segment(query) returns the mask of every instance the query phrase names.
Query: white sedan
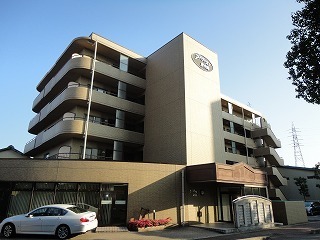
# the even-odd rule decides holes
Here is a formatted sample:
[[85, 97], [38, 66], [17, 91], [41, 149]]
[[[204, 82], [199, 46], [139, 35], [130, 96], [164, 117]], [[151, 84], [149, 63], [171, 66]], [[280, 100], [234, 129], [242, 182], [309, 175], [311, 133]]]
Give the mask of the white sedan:
[[84, 233], [97, 228], [98, 223], [95, 212], [85, 210], [74, 205], [66, 204], [56, 204], [54, 205], [49, 205], [40, 207], [26, 214], [19, 215], [10, 217], [3, 220], [0, 225], [0, 231], [4, 237], [9, 238], [16, 234], [35, 234], [56, 235], [57, 238], [62, 239], [66, 239], [72, 234]]

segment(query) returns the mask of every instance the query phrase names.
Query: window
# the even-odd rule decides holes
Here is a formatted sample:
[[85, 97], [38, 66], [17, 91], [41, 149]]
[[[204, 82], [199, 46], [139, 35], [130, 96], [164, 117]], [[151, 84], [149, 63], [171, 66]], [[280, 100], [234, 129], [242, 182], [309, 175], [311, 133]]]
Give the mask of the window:
[[267, 195], [266, 188], [252, 187], [244, 187], [244, 194], [247, 195], [257, 195], [265, 197], [267, 197]]
[[38, 209], [30, 213], [29, 215], [36, 216], [45, 216], [46, 214], [47, 208], [42, 208]]
[[35, 189], [38, 190], [54, 190], [55, 186], [55, 184], [53, 183], [45, 183], [39, 182], [34, 186], [36, 186]]
[[75, 113], [70, 112], [66, 112], [63, 116], [63, 120], [74, 120], [75, 118]]
[[226, 160], [226, 164], [230, 165], [234, 165], [235, 164], [239, 162], [228, 160]]
[[120, 70], [127, 72], [128, 72], [128, 59], [129, 59], [128, 57], [121, 54], [120, 57]]
[[78, 186], [77, 183], [58, 183], [57, 186], [57, 190], [60, 191], [77, 191]]
[[21, 183], [16, 183], [14, 186], [14, 190], [32, 190], [33, 186], [32, 188], [32, 183], [24, 182], [19, 182]]
[[64, 146], [60, 147], [58, 155], [58, 159], [68, 159], [70, 158], [71, 148], [70, 146]]
[[[90, 159], [96, 159], [98, 155], [98, 149], [92, 148], [86, 148], [85, 154], [85, 158]], [[83, 147], [81, 147], [81, 153], [83, 153]]]
[[75, 213], [81, 213], [86, 212], [88, 211], [79, 207], [74, 206], [76, 207], [70, 207], [67, 209]]
[[87, 153], [88, 152], [90, 154], [90, 158], [95, 159], [97, 158], [98, 154], [98, 149], [87, 149], [88, 151], [85, 152]]
[[67, 212], [67, 211], [63, 209], [50, 207], [51, 208], [48, 208], [47, 212], [47, 216], [62, 216], [66, 214]]

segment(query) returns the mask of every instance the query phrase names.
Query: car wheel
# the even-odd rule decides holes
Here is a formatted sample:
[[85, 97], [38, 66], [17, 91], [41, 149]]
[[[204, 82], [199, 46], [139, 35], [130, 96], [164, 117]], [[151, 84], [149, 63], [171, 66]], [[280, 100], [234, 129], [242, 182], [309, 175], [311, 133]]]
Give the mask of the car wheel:
[[62, 239], [66, 239], [68, 238], [70, 234], [70, 230], [68, 226], [66, 225], [60, 225], [56, 230], [56, 234], [57, 238]]
[[10, 238], [15, 235], [15, 227], [12, 223], [8, 223], [4, 225], [2, 229], [2, 233], [5, 238]]

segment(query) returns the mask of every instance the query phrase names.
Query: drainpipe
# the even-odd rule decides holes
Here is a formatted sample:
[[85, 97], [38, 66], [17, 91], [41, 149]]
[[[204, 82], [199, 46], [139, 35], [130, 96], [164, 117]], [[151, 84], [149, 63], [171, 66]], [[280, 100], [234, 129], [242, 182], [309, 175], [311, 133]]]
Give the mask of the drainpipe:
[[244, 136], [245, 143], [246, 153], [246, 158], [247, 164], [249, 164], [248, 153], [247, 138], [246, 134], [245, 121], [244, 109], [242, 108], [241, 107], [242, 111], [243, 122]]
[[183, 168], [181, 174], [182, 177], [181, 182], [182, 180], [181, 185], [181, 200], [182, 198], [181, 205], [182, 205], [181, 208], [181, 223], [183, 227], [185, 223], [185, 208], [184, 210], [185, 200], [184, 196], [185, 194], [185, 171]]
[[87, 138], [88, 130], [89, 118], [91, 107], [92, 98], [93, 86], [94, 77], [96, 61], [97, 49], [97, 41], [95, 41], [94, 59], [93, 60], [92, 68], [91, 83], [89, 95], [88, 106], [86, 122], [84, 132], [84, 143], [83, 154], [83, 158], [84, 160], [86, 156], [85, 156], [87, 144]]

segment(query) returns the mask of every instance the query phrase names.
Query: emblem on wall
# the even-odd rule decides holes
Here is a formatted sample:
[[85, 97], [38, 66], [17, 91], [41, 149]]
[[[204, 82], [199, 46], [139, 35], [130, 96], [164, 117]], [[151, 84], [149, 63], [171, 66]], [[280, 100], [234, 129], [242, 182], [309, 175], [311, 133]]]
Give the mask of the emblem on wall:
[[209, 60], [205, 57], [202, 55], [197, 53], [193, 53], [191, 56], [191, 57], [193, 61], [198, 67], [204, 71], [205, 71], [209, 72], [213, 70], [213, 66]]

